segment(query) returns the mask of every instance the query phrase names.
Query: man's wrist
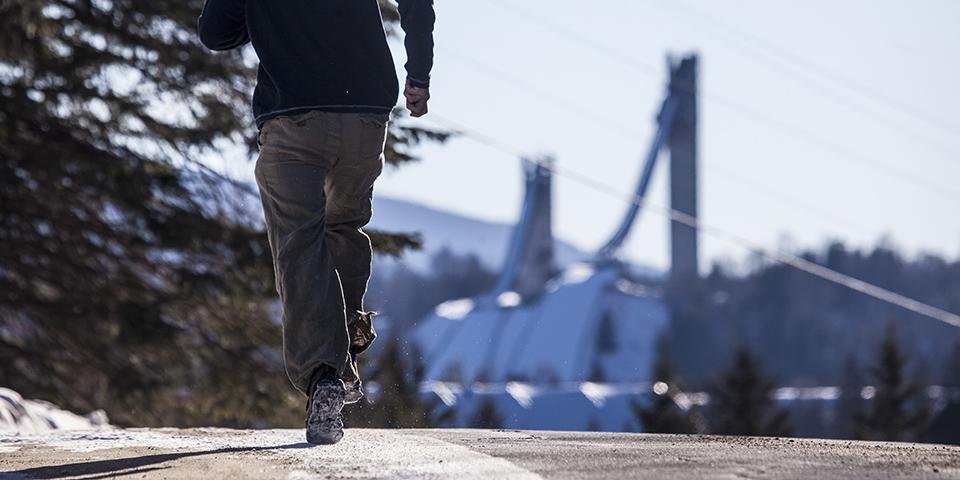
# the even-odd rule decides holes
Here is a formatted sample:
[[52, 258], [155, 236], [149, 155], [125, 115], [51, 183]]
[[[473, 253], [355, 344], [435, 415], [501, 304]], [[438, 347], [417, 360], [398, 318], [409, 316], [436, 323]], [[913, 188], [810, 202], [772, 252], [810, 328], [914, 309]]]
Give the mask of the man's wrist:
[[412, 86], [419, 88], [428, 89], [429, 87], [429, 77], [425, 80], [418, 79], [408, 76], [407, 77], [407, 82]]

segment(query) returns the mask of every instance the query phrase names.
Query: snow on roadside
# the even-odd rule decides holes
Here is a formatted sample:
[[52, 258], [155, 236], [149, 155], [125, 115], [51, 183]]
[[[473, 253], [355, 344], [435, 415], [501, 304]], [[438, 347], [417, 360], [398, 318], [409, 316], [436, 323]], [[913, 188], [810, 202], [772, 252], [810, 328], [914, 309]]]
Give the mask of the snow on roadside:
[[0, 387], [0, 433], [9, 434], [33, 434], [51, 431], [64, 430], [80, 430], [101, 429], [110, 427], [106, 414], [101, 410], [82, 416], [61, 409], [52, 403], [36, 400], [26, 400], [18, 393], [10, 389]]

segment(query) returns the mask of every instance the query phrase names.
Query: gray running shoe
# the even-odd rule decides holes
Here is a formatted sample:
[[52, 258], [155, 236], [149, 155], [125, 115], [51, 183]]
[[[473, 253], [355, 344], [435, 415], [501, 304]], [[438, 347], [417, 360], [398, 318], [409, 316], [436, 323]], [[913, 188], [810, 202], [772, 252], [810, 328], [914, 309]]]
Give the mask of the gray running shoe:
[[323, 445], [334, 444], [340, 441], [343, 436], [343, 421], [340, 413], [345, 401], [345, 391], [343, 383], [337, 378], [326, 377], [319, 380], [314, 387], [309, 399], [306, 423], [306, 441], [315, 445]]

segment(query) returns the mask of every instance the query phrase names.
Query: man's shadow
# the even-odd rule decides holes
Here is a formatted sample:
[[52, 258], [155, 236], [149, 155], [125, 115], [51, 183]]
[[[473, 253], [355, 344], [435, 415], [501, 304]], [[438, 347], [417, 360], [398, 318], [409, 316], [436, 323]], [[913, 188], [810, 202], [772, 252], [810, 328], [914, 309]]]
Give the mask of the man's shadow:
[[209, 450], [150, 455], [75, 463], [51, 466], [47, 466], [0, 473], [0, 478], [20, 478], [53, 479], [83, 476], [84, 480], [107, 478], [144, 473], [171, 467], [167, 466], [145, 467], [179, 459], [207, 455], [212, 455], [228, 453], [243, 453], [284, 449], [312, 448], [309, 443], [295, 443], [275, 446], [251, 447], [234, 447]]

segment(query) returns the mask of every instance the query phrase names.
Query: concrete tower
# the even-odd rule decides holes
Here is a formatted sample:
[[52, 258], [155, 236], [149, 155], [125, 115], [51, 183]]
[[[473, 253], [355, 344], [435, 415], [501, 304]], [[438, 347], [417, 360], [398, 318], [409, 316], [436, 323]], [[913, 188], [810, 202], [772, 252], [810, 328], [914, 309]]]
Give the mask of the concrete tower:
[[[678, 101], [676, 114], [668, 140], [668, 148], [670, 152], [670, 205], [674, 209], [694, 217], [698, 216], [697, 173], [697, 57], [691, 55], [676, 62], [672, 59], [668, 60], [671, 74], [670, 79], [670, 93]], [[687, 225], [671, 221], [671, 282], [684, 284], [698, 277], [698, 235], [695, 229]]]
[[547, 281], [557, 273], [554, 251], [554, 239], [552, 233], [552, 208], [551, 175], [549, 168], [554, 161], [550, 158], [543, 158], [536, 161], [524, 159], [523, 166], [525, 177], [525, 195], [520, 219], [514, 229], [502, 272], [494, 291], [497, 296], [506, 292], [516, 292], [523, 299], [536, 297], [542, 292]]

